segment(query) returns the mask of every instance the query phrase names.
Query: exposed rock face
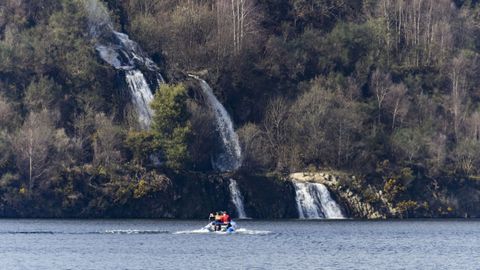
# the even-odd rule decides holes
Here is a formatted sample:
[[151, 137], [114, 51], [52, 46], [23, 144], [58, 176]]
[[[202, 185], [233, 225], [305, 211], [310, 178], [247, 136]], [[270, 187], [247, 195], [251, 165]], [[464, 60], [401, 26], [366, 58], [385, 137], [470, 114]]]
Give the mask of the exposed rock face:
[[[273, 176], [217, 174], [186, 174], [172, 176], [172, 186], [165, 191], [139, 200], [129, 202], [116, 208], [117, 211], [109, 211], [116, 217], [160, 217], [183, 218], [204, 218], [209, 211], [226, 210], [234, 214], [235, 208], [231, 200], [229, 190], [230, 178], [234, 178], [242, 195], [247, 216], [254, 218], [298, 218], [295, 188], [292, 181], [321, 183], [329, 189], [332, 197], [340, 206], [346, 217], [366, 219], [441, 217], [476, 217], [479, 212], [477, 205], [467, 204], [469, 208], [462, 206], [461, 200], [455, 199], [456, 205], [450, 206], [453, 198], [467, 198], [466, 194], [470, 195], [470, 200], [474, 200], [478, 190], [475, 186], [463, 184], [461, 191], [447, 196], [441, 190], [432, 193], [424, 192], [411, 193], [405, 191], [402, 198], [392, 203], [383, 191], [368, 184], [358, 185], [360, 181], [354, 176], [345, 173], [328, 171], [311, 173], [305, 172], [291, 174], [286, 177]], [[402, 209], [402, 202], [411, 202], [414, 206], [408, 210]], [[428, 181], [423, 176], [417, 181]]]
[[345, 173], [344, 172], [308, 172], [294, 173], [288, 176], [291, 180], [322, 183], [327, 186], [338, 203], [343, 206], [348, 217], [357, 218], [374, 219], [397, 218], [436, 218], [447, 217], [451, 218], [480, 217], [480, 182], [473, 179], [446, 177], [439, 179], [432, 179], [420, 171], [416, 173], [414, 178], [408, 186], [404, 186], [392, 200], [392, 194], [387, 194], [385, 190], [385, 183], [374, 186]]
[[235, 176], [244, 198], [245, 208], [248, 216], [254, 218], [298, 218], [298, 213], [295, 198], [295, 190], [293, 184], [289, 181], [285, 181], [280, 178], [254, 175], [243, 175], [239, 176]]
[[347, 204], [351, 212], [351, 216], [356, 218], [379, 219], [384, 219], [388, 216], [376, 210], [370, 203], [366, 202], [358, 195], [354, 193], [348, 189], [344, 189], [340, 187], [333, 192], [337, 193], [339, 198], [346, 204]]
[[292, 183], [273, 177], [259, 176], [249, 175], [251, 176], [224, 174], [214, 174], [186, 173], [188, 174], [175, 175], [171, 186], [163, 192], [154, 193], [141, 199], [130, 201], [107, 212], [109, 217], [135, 217], [158, 218], [207, 218], [209, 213], [213, 211], [227, 211], [235, 216], [236, 208], [231, 199], [229, 187], [231, 178], [235, 179], [244, 200], [245, 213], [248, 217], [265, 219], [270, 218], [298, 218], [295, 200], [295, 193]]

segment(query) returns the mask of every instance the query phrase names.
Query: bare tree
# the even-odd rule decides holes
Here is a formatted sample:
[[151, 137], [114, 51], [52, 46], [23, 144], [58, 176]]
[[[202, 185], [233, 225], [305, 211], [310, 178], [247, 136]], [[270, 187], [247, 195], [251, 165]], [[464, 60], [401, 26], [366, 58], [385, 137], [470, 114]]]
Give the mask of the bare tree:
[[289, 135], [288, 125], [289, 111], [289, 106], [286, 100], [280, 97], [273, 100], [268, 105], [263, 123], [263, 128], [271, 157], [275, 157], [277, 160], [276, 168], [279, 170], [283, 170], [288, 167], [287, 161], [289, 158], [290, 153], [288, 153], [287, 143]]
[[291, 128], [291, 139], [294, 143], [299, 145], [302, 149], [301, 155], [305, 163], [321, 163], [320, 157], [322, 157], [322, 161], [328, 159], [328, 154], [336, 151], [332, 148], [333, 144], [328, 142], [326, 136], [332, 132], [328, 129], [329, 117], [329, 106], [334, 98], [331, 93], [323, 88], [325, 81], [321, 79], [316, 79], [312, 85], [311, 89], [299, 97], [291, 107], [291, 116], [289, 119], [289, 125]]
[[30, 113], [22, 126], [12, 140], [12, 145], [16, 156], [17, 166], [21, 173], [25, 174], [28, 179], [28, 187], [29, 193], [30, 195], [35, 185], [35, 181], [48, 174], [49, 166], [51, 164], [50, 153], [52, 152], [54, 128], [50, 113], [46, 110], [44, 110], [38, 113]]
[[405, 117], [408, 112], [409, 104], [406, 94], [407, 94], [407, 87], [403, 84], [395, 84], [391, 86], [391, 92], [385, 99], [385, 105], [387, 109], [392, 115], [392, 130], [394, 130], [396, 122], [399, 117], [401, 121]]
[[[258, 30], [258, 22], [259, 13], [254, 0], [216, 0], [217, 18], [217, 32], [219, 41], [223, 41], [230, 40], [231, 47], [234, 55], [238, 54], [245, 48], [247, 39], [256, 34]], [[224, 46], [227, 44], [219, 43], [218, 46]], [[228, 39], [224, 37], [228, 35]]]
[[480, 111], [476, 111], [469, 117], [468, 117], [466, 125], [466, 136], [469, 138], [478, 142], [480, 142]]
[[170, 21], [164, 27], [166, 41], [164, 42], [167, 47], [170, 57], [175, 57], [174, 61], [186, 68], [196, 68], [207, 65], [214, 59], [214, 50], [211, 45], [215, 30], [215, 20], [214, 13], [210, 6], [204, 2], [188, 1], [176, 6], [173, 11], [166, 15]]
[[[355, 143], [363, 123], [362, 114], [357, 103], [352, 99], [352, 95], [350, 91], [342, 91], [338, 85], [328, 87], [328, 82], [324, 79], [317, 79], [312, 84], [311, 88], [297, 99], [292, 105], [290, 110], [291, 114], [288, 119], [288, 142], [291, 147], [289, 154], [293, 155], [295, 151], [302, 161], [303, 165], [327, 165], [340, 167], [351, 162], [355, 154], [355, 149], [357, 146]], [[291, 158], [291, 162], [299, 162]]]
[[466, 92], [467, 90], [467, 74], [466, 70], [467, 66], [467, 60], [463, 54], [453, 59], [450, 73], [451, 87], [451, 91], [450, 100], [451, 104], [450, 109], [453, 119], [453, 129], [455, 138], [458, 139], [460, 130], [460, 124], [464, 121], [466, 112], [465, 108], [465, 104], [467, 96]]
[[262, 169], [266, 169], [271, 160], [268, 154], [266, 141], [264, 132], [256, 125], [252, 123], [248, 123], [240, 128], [237, 132], [241, 143], [243, 156], [243, 167], [247, 169], [255, 170]]
[[374, 92], [377, 104], [378, 114], [378, 124], [380, 124], [381, 120], [383, 106], [386, 98], [389, 94], [391, 90], [392, 83], [391, 78], [389, 74], [382, 73], [379, 69], [378, 69], [373, 72], [371, 79], [370, 86]]
[[404, 59], [407, 64], [418, 67], [418, 66], [431, 64], [435, 61], [440, 62], [444, 57], [446, 52], [450, 50], [452, 42], [452, 36], [450, 24], [455, 12], [451, 9], [451, 0], [382, 0], [377, 2], [377, 9], [376, 16], [384, 19], [387, 34], [385, 35], [387, 50], [395, 49], [398, 55]]

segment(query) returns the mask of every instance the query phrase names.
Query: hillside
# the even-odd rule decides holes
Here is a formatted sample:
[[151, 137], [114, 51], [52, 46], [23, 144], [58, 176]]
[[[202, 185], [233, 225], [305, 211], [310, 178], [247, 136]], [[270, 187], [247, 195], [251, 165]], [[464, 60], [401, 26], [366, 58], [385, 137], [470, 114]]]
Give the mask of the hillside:
[[[230, 177], [236, 178], [245, 194], [247, 207], [257, 217], [294, 217], [294, 187], [284, 181], [290, 173], [327, 171], [340, 176], [341, 182], [328, 187], [344, 202], [346, 211], [357, 217], [372, 217], [355, 210], [348, 191], [388, 217], [451, 217], [480, 216], [480, 53], [480, 3], [475, 0], [351, 0], [43, 0], [8, 0], [0, 2], [0, 216], [114, 217], [200, 217], [204, 212], [230, 203], [225, 195]], [[268, 214], [268, 205], [274, 205], [274, 210]]]

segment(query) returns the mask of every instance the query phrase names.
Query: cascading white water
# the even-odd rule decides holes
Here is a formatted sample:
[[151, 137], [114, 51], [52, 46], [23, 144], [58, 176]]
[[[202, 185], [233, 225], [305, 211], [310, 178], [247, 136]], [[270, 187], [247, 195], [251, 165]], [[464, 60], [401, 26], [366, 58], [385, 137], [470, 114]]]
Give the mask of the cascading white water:
[[230, 179], [230, 182], [229, 187], [230, 191], [231, 199], [236, 208], [238, 216], [238, 218], [243, 219], [244, 219], [248, 218], [245, 211], [243, 201], [243, 197], [238, 187], [237, 183], [234, 179]]
[[143, 129], [148, 129], [151, 123], [152, 111], [149, 105], [153, 99], [153, 95], [150, 86], [145, 77], [144, 72], [149, 72], [154, 75], [156, 85], [151, 86], [156, 87], [165, 82], [164, 81], [159, 68], [142, 50], [138, 44], [130, 39], [128, 35], [115, 31], [110, 19], [106, 8], [96, 0], [83, 0], [88, 14], [90, 25], [90, 35], [95, 39], [96, 43], [95, 47], [101, 58], [116, 69], [124, 72], [127, 84], [129, 88], [133, 104], [137, 112], [140, 123]]
[[144, 74], [137, 70], [132, 70], [130, 71], [126, 71], [126, 77], [127, 83], [131, 92], [133, 104], [137, 110], [139, 121], [143, 128], [148, 128], [151, 123], [153, 113], [149, 105], [153, 99], [153, 95], [145, 79]]
[[207, 82], [194, 75], [189, 75], [199, 81], [207, 102], [213, 111], [216, 121], [216, 126], [222, 141], [222, 152], [213, 161], [214, 168], [222, 172], [233, 171], [237, 170], [241, 166], [242, 160], [242, 153], [238, 137], [234, 130], [234, 126], [230, 116], [222, 104], [217, 99]]
[[293, 183], [295, 187], [297, 207], [300, 219], [320, 219], [324, 218], [331, 219], [340, 219], [345, 218], [338, 204], [332, 199], [329, 191], [323, 184], [317, 183], [298, 182], [294, 181]]

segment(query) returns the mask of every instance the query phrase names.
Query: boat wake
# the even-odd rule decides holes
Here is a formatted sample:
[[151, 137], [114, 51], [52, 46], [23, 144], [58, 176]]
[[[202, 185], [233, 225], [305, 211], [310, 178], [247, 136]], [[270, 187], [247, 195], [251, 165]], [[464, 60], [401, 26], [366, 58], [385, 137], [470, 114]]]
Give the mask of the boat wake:
[[215, 232], [211, 231], [206, 227], [194, 230], [179, 231], [173, 232], [165, 230], [140, 230], [132, 229], [118, 230], [114, 230], [82, 232], [48, 231], [0, 231], [0, 235], [8, 234], [9, 235], [75, 235], [125, 235], [162, 234], [177, 234], [175, 235], [184, 234], [217, 234], [221, 235], [232, 234], [255, 235], [265, 235], [272, 234], [272, 231], [256, 230], [250, 230], [243, 228], [236, 229], [234, 232], [220, 231]]
[[104, 232], [107, 234], [165, 234], [169, 233], [169, 231], [161, 230], [139, 230], [129, 229], [127, 230], [108, 230]]
[[273, 233], [274, 232], [263, 230], [250, 230], [242, 228], [241, 228], [237, 230], [236, 229], [236, 233], [242, 234], [253, 235], [268, 235]]
[[174, 232], [173, 234], [217, 234], [221, 235], [232, 234], [255, 235], [265, 235], [272, 234], [272, 232], [271, 231], [257, 230], [251, 230], [243, 228], [238, 229], [233, 232], [233, 233], [229, 232], [221, 231], [212, 232], [206, 228], [202, 228], [202, 229], [191, 230]]
[[90, 235], [113, 234], [167, 234], [171, 232], [163, 230], [135, 230], [131, 229], [129, 230], [108, 230], [104, 231], [76, 232], [54, 231], [8, 231], [0, 232], [0, 235], [4, 234], [11, 235]]

